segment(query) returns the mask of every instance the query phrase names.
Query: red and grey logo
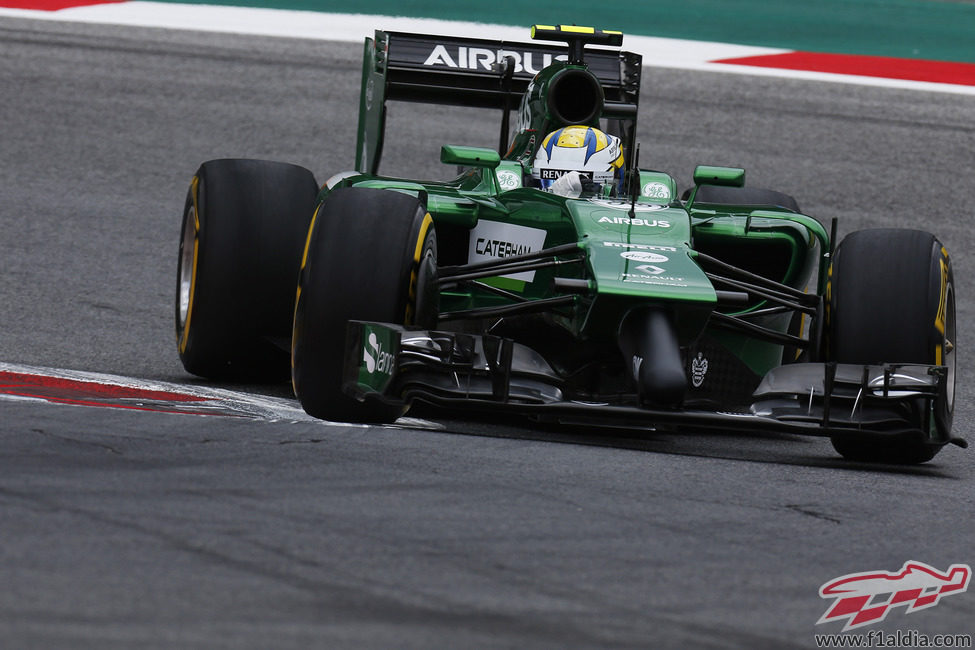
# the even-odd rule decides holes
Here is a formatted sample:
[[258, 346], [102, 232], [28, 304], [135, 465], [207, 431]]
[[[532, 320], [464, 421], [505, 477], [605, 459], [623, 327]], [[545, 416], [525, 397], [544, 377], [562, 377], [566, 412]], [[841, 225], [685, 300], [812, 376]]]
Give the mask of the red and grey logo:
[[967, 590], [971, 576], [971, 566], [964, 564], [952, 564], [945, 573], [921, 562], [908, 561], [899, 572], [875, 571], [843, 575], [822, 585], [818, 594], [825, 599], [837, 599], [816, 624], [845, 620], [844, 631], [883, 621], [893, 607], [906, 606], [906, 613], [911, 613], [937, 605], [944, 596], [960, 594]]

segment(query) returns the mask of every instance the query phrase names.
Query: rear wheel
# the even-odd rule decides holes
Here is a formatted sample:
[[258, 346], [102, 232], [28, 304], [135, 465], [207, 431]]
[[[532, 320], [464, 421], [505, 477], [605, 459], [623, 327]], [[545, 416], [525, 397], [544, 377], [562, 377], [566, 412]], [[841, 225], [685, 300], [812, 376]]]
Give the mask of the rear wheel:
[[203, 163], [192, 180], [184, 208], [177, 277], [175, 320], [179, 356], [187, 371], [203, 377], [234, 380], [285, 380], [289, 373], [288, 353], [294, 294], [304, 239], [319, 190], [311, 171], [295, 165], [259, 160], [225, 159]]
[[933, 414], [920, 399], [914, 408], [919, 435], [892, 438], [886, 441], [849, 435], [831, 437], [832, 445], [841, 455], [852, 460], [906, 463], [921, 463], [930, 460], [941, 449], [941, 443], [930, 439], [936, 426], [946, 431], [950, 429], [953, 410], [955, 371], [955, 314], [953, 276], [947, 251], [933, 235], [922, 231], [902, 229], [878, 229], [854, 232], [847, 236], [836, 250], [829, 275], [826, 356], [835, 362], [860, 364], [907, 363], [945, 365], [948, 369], [946, 396], [935, 403]]
[[307, 413], [322, 419], [353, 422], [391, 422], [404, 413], [403, 407], [382, 403], [360, 402], [342, 392], [342, 384], [348, 320], [358, 320], [433, 327], [437, 318], [436, 254], [436, 235], [431, 218], [417, 198], [395, 191], [360, 188], [341, 188], [330, 193], [316, 211], [309, 230], [300, 273], [292, 339], [292, 377], [295, 393]]

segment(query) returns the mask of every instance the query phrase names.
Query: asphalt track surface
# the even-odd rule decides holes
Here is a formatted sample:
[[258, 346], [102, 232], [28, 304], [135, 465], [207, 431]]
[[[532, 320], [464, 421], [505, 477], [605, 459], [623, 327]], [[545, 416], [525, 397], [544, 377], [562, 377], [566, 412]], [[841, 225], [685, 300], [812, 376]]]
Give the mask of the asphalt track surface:
[[[830, 603], [817, 595], [820, 585], [845, 573], [898, 569], [910, 559], [937, 567], [973, 562], [974, 453], [949, 446], [932, 463], [914, 468], [860, 465], [840, 460], [825, 440], [782, 435], [542, 431], [515, 423], [437, 419], [442, 431], [324, 426], [0, 401], [0, 638], [4, 647], [376, 647], [484, 647], [809, 648], [816, 632], [838, 632], [839, 625], [814, 625]], [[0, 19], [0, 361], [102, 372], [194, 385], [178, 363], [171, 320], [180, 213], [188, 181], [201, 160], [227, 156], [270, 158], [304, 164], [322, 180], [352, 164], [361, 48], [350, 45]], [[642, 99], [641, 163], [672, 171], [685, 186], [695, 163], [745, 166], [750, 184], [791, 192], [808, 214], [840, 217], [841, 233], [872, 226], [920, 227], [938, 233], [954, 255], [961, 360], [955, 432], [972, 440], [972, 372], [966, 364], [975, 306], [972, 300], [975, 109], [970, 97], [734, 75], [698, 74], [647, 68]], [[437, 147], [445, 140], [494, 146], [496, 117], [394, 104], [385, 171], [441, 177]], [[975, 593], [963, 593], [913, 615], [896, 608], [876, 630], [914, 629], [927, 634], [972, 634]], [[234, 387], [282, 396], [287, 386]]]

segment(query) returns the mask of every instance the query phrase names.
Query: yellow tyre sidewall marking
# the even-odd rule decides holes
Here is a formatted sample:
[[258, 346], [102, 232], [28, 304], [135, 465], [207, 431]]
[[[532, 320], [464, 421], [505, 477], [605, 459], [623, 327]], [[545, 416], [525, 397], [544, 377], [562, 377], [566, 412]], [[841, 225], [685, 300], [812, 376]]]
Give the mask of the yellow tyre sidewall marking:
[[425, 241], [430, 228], [434, 224], [431, 216], [428, 211], [424, 215], [415, 244], [409, 286], [408, 300], [404, 317], [404, 323], [408, 325], [412, 323], [415, 313], [416, 292], [418, 279], [418, 273]]
[[[295, 365], [295, 335], [297, 323], [298, 306], [302, 291], [301, 281], [307, 261], [313, 233], [321, 207], [324, 202], [320, 202], [314, 212], [308, 228], [307, 234], [299, 271], [299, 280], [297, 284], [295, 303], [294, 307], [291, 349], [291, 367], [293, 372]], [[292, 371], [292, 384], [294, 384], [293, 377]]]
[[197, 272], [199, 252], [199, 241], [200, 225], [198, 197], [199, 176], [194, 176], [191, 182], [191, 194], [193, 206], [194, 228], [194, 237], [191, 280], [186, 318], [180, 335], [179, 346], [179, 350], [181, 354], [185, 352], [188, 340], [191, 323], [197, 280]]
[[948, 262], [946, 249], [942, 247], [942, 256], [939, 260], [940, 270], [940, 294], [939, 298], [938, 309], [935, 320], [935, 327], [937, 331], [941, 336], [939, 342], [936, 346], [935, 351], [935, 365], [943, 365], [945, 354], [944, 349], [945, 345], [946, 323], [947, 304], [948, 294]]

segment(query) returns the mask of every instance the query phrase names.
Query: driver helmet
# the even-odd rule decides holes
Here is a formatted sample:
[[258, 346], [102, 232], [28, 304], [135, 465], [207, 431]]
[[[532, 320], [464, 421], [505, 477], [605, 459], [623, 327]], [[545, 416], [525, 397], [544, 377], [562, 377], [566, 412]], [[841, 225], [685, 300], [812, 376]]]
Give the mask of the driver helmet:
[[622, 189], [624, 159], [620, 139], [593, 127], [581, 125], [573, 125], [561, 128], [548, 134], [544, 139], [533, 161], [532, 176], [537, 179], [543, 189], [549, 190], [554, 182], [567, 173], [573, 171], [577, 172], [582, 179], [591, 183], [612, 186], [618, 194]]

